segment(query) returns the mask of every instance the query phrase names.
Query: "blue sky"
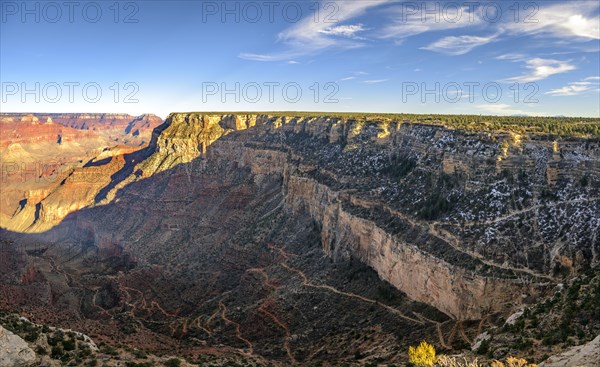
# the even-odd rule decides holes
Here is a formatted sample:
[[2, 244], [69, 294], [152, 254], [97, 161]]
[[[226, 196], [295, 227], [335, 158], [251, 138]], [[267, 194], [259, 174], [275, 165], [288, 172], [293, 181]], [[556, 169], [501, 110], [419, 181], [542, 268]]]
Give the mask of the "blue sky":
[[259, 111], [288, 110], [530, 115], [560, 115], [600, 117], [600, 6], [598, 1], [407, 2], [378, 0], [322, 1], [112, 1], [80, 2], [67, 6], [64, 2], [1, 1], [0, 37], [2, 97], [1, 112], [99, 112], [154, 113], [164, 116], [173, 111]]

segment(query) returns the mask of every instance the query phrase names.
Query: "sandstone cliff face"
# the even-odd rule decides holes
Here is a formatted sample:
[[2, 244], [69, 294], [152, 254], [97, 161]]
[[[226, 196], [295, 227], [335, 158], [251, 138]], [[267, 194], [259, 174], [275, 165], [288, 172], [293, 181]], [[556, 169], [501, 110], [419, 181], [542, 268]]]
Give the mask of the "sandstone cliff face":
[[76, 141], [80, 143], [83, 138], [91, 138], [100, 136], [107, 139], [118, 141], [122, 144], [137, 145], [147, 143], [154, 128], [163, 123], [160, 117], [150, 114], [135, 116], [124, 114], [24, 114], [2, 113], [0, 117], [0, 127], [3, 131], [2, 144], [6, 144], [6, 140], [12, 143], [30, 142], [57, 141], [59, 136], [62, 141]]
[[254, 124], [249, 117], [244, 118], [240, 116], [224, 115], [176, 114], [171, 114], [163, 125], [154, 130], [149, 146], [140, 155], [141, 159], [136, 162], [134, 158], [128, 164], [131, 169], [123, 172], [123, 174], [117, 175], [111, 184], [110, 189], [100, 203], [104, 204], [113, 200], [120, 189], [137, 180], [149, 177], [172, 168], [178, 165], [191, 162], [206, 152], [207, 147], [220, 138], [235, 130], [242, 130]]
[[19, 232], [40, 232], [51, 228], [72, 212], [94, 204], [96, 196], [100, 190], [111, 182], [111, 176], [124, 166], [124, 156], [142, 148], [148, 143], [152, 130], [163, 121], [159, 117], [152, 115], [139, 116], [100, 114], [4, 114], [0, 115], [0, 161], [2, 188], [0, 192], [0, 227]]
[[153, 153], [139, 166], [145, 178], [173, 167], [178, 164], [190, 162], [201, 154], [205, 154], [208, 146], [223, 136], [233, 131], [247, 128], [246, 121], [242, 121], [239, 117], [233, 116], [186, 114], [172, 114], [166, 121], [165, 125], [155, 132], [149, 148]]
[[288, 180], [286, 203], [296, 216], [308, 212], [322, 227], [321, 237], [323, 248], [326, 254], [336, 259], [357, 258], [377, 271], [381, 278], [404, 292], [412, 299], [429, 304], [456, 319], [480, 319], [489, 313], [507, 312], [522, 301], [521, 297], [535, 290], [516, 281], [481, 276], [422, 251], [417, 246], [403, 241], [380, 228], [373, 222], [356, 216], [344, 211], [338, 193], [331, 192], [327, 187], [307, 178], [292, 177]]

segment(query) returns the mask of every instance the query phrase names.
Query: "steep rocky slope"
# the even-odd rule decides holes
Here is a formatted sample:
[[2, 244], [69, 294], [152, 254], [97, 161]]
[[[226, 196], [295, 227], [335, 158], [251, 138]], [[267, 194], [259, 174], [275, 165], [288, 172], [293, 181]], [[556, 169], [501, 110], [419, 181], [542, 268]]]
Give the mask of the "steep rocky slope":
[[[95, 205], [69, 214], [59, 225], [40, 235], [2, 234], [3, 238], [18, 241], [20, 247], [7, 242], [5, 247], [18, 264], [1, 290], [6, 295], [21, 294], [20, 298], [40, 297], [45, 304], [26, 307], [31, 316], [59, 323], [65, 320], [42, 310], [59, 307], [89, 332], [121, 338], [126, 342], [158, 350], [162, 347], [148, 342], [147, 335], [161, 341], [163, 349], [177, 348], [191, 359], [206, 353], [235, 353], [301, 362], [316, 360], [361, 361], [403, 361], [405, 345], [423, 337], [443, 349], [471, 342], [479, 331], [550, 292], [557, 283], [599, 264], [600, 143], [595, 139], [503, 133], [464, 132], [437, 126], [381, 118], [376, 120], [241, 114], [231, 115], [173, 114], [155, 130], [148, 148], [125, 155], [105, 179], [94, 182]], [[116, 163], [112, 160], [95, 160], [94, 168]], [[363, 334], [355, 339], [357, 321]], [[3, 306], [17, 308], [18, 300]]]
[[110, 181], [110, 175], [123, 165], [123, 155], [141, 149], [149, 142], [152, 130], [163, 121], [154, 115], [145, 115], [137, 117], [125, 115], [41, 114], [0, 114], [0, 158], [2, 189], [0, 193], [0, 223], [3, 228], [18, 231], [42, 231], [56, 224], [69, 213], [92, 204], [98, 191]]

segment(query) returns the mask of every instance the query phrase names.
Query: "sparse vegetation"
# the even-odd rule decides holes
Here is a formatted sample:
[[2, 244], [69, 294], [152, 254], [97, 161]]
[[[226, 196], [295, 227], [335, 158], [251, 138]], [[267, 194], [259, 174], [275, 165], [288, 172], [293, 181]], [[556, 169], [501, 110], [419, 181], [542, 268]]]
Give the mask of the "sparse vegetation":
[[440, 355], [438, 358], [437, 365], [441, 367], [484, 367], [478, 362], [477, 358], [470, 360], [465, 357], [453, 357], [444, 355]]
[[[353, 119], [359, 121], [371, 121], [375, 120], [388, 121], [399, 121], [409, 123], [421, 123], [446, 126], [454, 129], [467, 131], [504, 132], [539, 134], [546, 134], [560, 136], [591, 137], [600, 138], [600, 119], [596, 118], [570, 117], [509, 116], [459, 115], [449, 115], [397, 114], [359, 113], [339, 113], [305, 112], [291, 111], [289, 112], [263, 112], [259, 114], [278, 116], [291, 116], [299, 118], [317, 118], [325, 116], [340, 119]], [[237, 114], [256, 114], [256, 112], [237, 112]], [[219, 114], [219, 112], [201, 112], [205, 114]]]
[[526, 360], [522, 358], [518, 358], [510, 356], [506, 358], [505, 362], [494, 360], [489, 363], [480, 362], [477, 358], [471, 359], [464, 357], [448, 356], [444, 355], [440, 355], [437, 362], [437, 366], [444, 367], [514, 367], [537, 367], [537, 364], [529, 364]]
[[[514, 351], [522, 351], [522, 356], [533, 357], [535, 362], [541, 362], [554, 353], [557, 348], [561, 349], [583, 344], [591, 340], [600, 333], [600, 306], [597, 301], [600, 296], [600, 278], [597, 267], [588, 269], [573, 279], [567, 282], [552, 295], [531, 308], [525, 309], [522, 315], [511, 324], [505, 324], [495, 332], [491, 340], [482, 343], [478, 351], [480, 355], [491, 357], [496, 350], [508, 346]], [[514, 364], [516, 360], [511, 360]]]
[[171, 358], [165, 362], [165, 366], [168, 367], [179, 367], [181, 364], [181, 360], [180, 360], [177, 358]]
[[509, 356], [506, 360], [506, 362], [504, 363], [500, 361], [496, 360], [492, 361], [491, 366], [492, 367], [537, 367], [537, 365], [535, 364], [529, 364], [526, 359]]

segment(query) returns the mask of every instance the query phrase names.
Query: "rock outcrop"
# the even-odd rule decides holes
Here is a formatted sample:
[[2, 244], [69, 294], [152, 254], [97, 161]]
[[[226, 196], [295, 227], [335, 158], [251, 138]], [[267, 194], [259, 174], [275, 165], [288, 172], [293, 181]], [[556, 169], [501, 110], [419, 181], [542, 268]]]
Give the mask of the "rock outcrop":
[[592, 367], [600, 365], [600, 336], [599, 336], [585, 345], [573, 347], [569, 350], [556, 356], [553, 356], [540, 364], [540, 367]]
[[36, 354], [23, 339], [0, 326], [0, 367], [30, 367], [34, 365], [36, 361]]

